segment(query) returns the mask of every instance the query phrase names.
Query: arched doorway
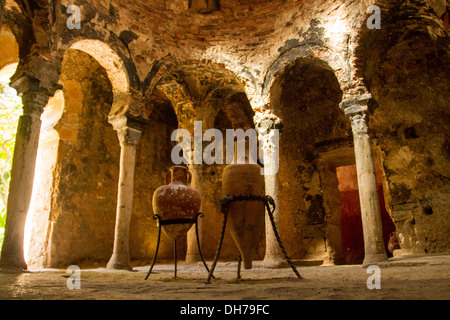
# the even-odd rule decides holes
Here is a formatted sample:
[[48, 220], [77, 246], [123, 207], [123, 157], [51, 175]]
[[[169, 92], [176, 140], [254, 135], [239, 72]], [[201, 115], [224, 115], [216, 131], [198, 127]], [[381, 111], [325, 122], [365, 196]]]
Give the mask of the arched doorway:
[[[167, 171], [172, 164], [171, 159], [171, 152], [175, 142], [171, 141], [172, 132], [178, 128], [178, 120], [171, 102], [161, 91], [155, 90], [148, 100], [146, 108], [148, 115], [148, 124], [144, 127], [137, 146], [134, 189], [133, 207], [130, 225], [130, 258], [134, 264], [148, 264], [153, 257], [156, 248], [158, 229], [153, 216], [152, 198], [155, 190], [164, 183]], [[158, 253], [158, 261], [169, 260], [173, 258], [173, 244], [163, 234]], [[184, 252], [186, 248], [185, 242], [177, 244], [177, 249]]]
[[[220, 131], [224, 139], [224, 150], [226, 149], [225, 142], [226, 130], [241, 128], [245, 130], [254, 127], [253, 120], [254, 113], [245, 92], [244, 87], [235, 74], [219, 65], [198, 63], [199, 64], [181, 64], [170, 67], [168, 72], [160, 77], [150, 94], [150, 102], [151, 108], [156, 108], [170, 104], [175, 112], [178, 123], [178, 128], [188, 130], [194, 144], [194, 134], [203, 136], [206, 130], [214, 128]], [[202, 199], [202, 211], [205, 216], [200, 222], [200, 236], [202, 240], [202, 250], [206, 259], [213, 259], [216, 250], [222, 224], [222, 218], [219, 207], [219, 201], [221, 197], [221, 185], [222, 171], [225, 166], [225, 152], [223, 163], [201, 164], [189, 164], [190, 169], [193, 174], [196, 188], [201, 189]], [[221, 259], [237, 259], [237, 249], [230, 235], [227, 233], [224, 240], [224, 249], [221, 254]], [[188, 234], [186, 248], [183, 244], [177, 247], [179, 256], [185, 254], [194, 255], [196, 243], [189, 240], [195, 239]], [[166, 257], [172, 258], [172, 244], [167, 243], [166, 248], [162, 242], [161, 249], [167, 253]], [[194, 122], [201, 123], [201, 131], [195, 133]], [[203, 150], [210, 142], [204, 141], [200, 146]], [[159, 184], [163, 184], [164, 180], [161, 175]], [[170, 145], [169, 139], [163, 144]], [[166, 165], [171, 165], [170, 160]]]
[[[346, 252], [342, 243], [352, 231], [342, 225], [347, 219], [347, 211], [343, 210], [349, 202], [342, 202], [339, 186], [345, 185], [345, 180], [339, 181], [344, 166], [354, 166], [355, 162], [353, 150], [353, 143], [350, 122], [339, 108], [343, 93], [335, 73], [325, 61], [312, 58], [301, 58], [288, 65], [276, 74], [271, 89], [271, 105], [273, 112], [283, 120], [284, 127], [280, 137], [280, 161], [279, 178], [280, 212], [280, 229], [287, 241], [286, 247], [293, 257], [309, 264], [333, 263], [337, 264], [346, 263]], [[350, 199], [359, 206], [357, 187]], [[351, 240], [352, 246], [363, 246], [362, 233], [357, 242]], [[358, 217], [360, 225], [362, 220]]]
[[38, 163], [44, 169], [35, 176], [33, 199], [29, 216], [31, 234], [29, 244], [28, 263], [40, 267], [63, 267], [71, 264], [84, 265], [103, 265], [111, 255], [113, 245], [118, 173], [119, 169], [119, 148], [117, 136], [107, 119], [113, 103], [112, 86], [106, 71], [95, 58], [83, 51], [70, 48], [63, 57], [61, 75], [62, 91], [54, 97], [46, 108], [42, 130], [53, 134], [41, 136]]

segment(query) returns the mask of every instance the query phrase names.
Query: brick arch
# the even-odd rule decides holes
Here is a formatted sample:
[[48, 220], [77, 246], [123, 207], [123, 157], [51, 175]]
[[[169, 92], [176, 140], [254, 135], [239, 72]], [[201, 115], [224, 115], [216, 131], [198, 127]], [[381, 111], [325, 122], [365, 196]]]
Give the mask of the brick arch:
[[70, 46], [68, 50], [73, 49], [83, 51], [91, 56], [105, 69], [112, 86], [113, 100], [109, 116], [110, 118], [117, 117], [124, 114], [127, 110], [130, 99], [130, 80], [128, 72], [124, 62], [120, 56], [107, 44], [99, 40], [86, 39], [77, 41]]
[[[230, 96], [238, 92], [244, 92], [247, 96], [254, 110], [257, 105], [257, 98], [259, 94], [261, 83], [254, 74], [241, 64], [228, 60], [221, 56], [218, 61], [195, 61], [189, 60], [183, 61], [178, 59], [172, 55], [168, 54], [154, 63], [151, 70], [147, 75], [142, 86], [143, 95], [149, 97], [155, 89], [162, 81], [167, 81], [167, 77], [173, 77], [182, 68], [192, 66], [194, 70], [198, 67], [202, 67], [211, 72], [219, 72], [222, 74], [221, 79], [216, 84], [221, 86], [228, 90]], [[209, 91], [216, 92], [214, 89]], [[214, 95], [213, 92], [210, 97]]]
[[193, 62], [180, 63], [172, 57], [168, 56], [157, 62], [144, 83], [146, 90], [145, 95], [152, 105], [154, 101], [165, 99], [170, 101], [177, 115], [179, 122], [188, 128], [192, 125], [192, 119], [202, 119], [211, 125], [219, 109], [223, 108], [227, 101], [235, 99], [238, 94], [248, 100], [244, 84], [236, 74], [219, 64], [199, 62]]
[[270, 102], [270, 89], [277, 76], [289, 65], [293, 63], [300, 58], [312, 58], [321, 60], [327, 64], [332, 69], [336, 76], [342, 89], [348, 86], [351, 81], [349, 74], [349, 71], [342, 57], [331, 49], [322, 45], [312, 44], [302, 44], [302, 45], [294, 47], [282, 53], [272, 64], [266, 73], [262, 87], [261, 95], [266, 102]]

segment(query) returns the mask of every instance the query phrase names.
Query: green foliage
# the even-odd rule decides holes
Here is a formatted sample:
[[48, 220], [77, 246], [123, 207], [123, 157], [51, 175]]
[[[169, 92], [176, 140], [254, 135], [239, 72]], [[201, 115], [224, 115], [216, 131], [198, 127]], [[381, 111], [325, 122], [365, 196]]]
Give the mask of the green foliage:
[[6, 205], [7, 201], [13, 154], [15, 141], [15, 136], [17, 128], [18, 119], [22, 112], [22, 103], [20, 98], [16, 94], [15, 90], [11, 88], [5, 83], [0, 83], [0, 250], [3, 242], [3, 238], [6, 219]]

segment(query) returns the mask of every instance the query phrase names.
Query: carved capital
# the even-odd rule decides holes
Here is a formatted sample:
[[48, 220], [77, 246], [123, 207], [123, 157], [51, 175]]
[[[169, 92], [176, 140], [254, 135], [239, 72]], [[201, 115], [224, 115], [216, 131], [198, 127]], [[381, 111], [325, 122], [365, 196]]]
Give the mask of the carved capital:
[[142, 131], [130, 127], [126, 127], [116, 131], [121, 145], [131, 145], [135, 146], [138, 144]]
[[356, 114], [351, 114], [350, 117], [352, 128], [352, 130], [354, 134], [367, 134], [368, 132], [368, 123], [367, 114], [365, 113], [358, 113]]
[[352, 126], [352, 130], [354, 134], [367, 134], [368, 130], [369, 112], [373, 109], [374, 101], [371, 94], [367, 93], [356, 97], [351, 99], [345, 100], [340, 103], [340, 107], [344, 112], [350, 118]]
[[122, 115], [109, 119], [109, 121], [112, 125], [113, 129], [117, 131], [118, 137], [121, 145], [125, 144], [128, 145], [137, 145], [138, 142], [144, 127], [148, 123], [142, 119], [138, 119], [134, 118], [129, 115]]
[[118, 116], [112, 117], [110, 117], [108, 121], [112, 124], [113, 128], [118, 131], [128, 127], [135, 129], [139, 131], [142, 131], [145, 126], [149, 122], [145, 119], [133, 117], [132, 115], [125, 113], [127, 114], [122, 114]]
[[23, 105], [23, 115], [34, 115], [39, 117], [42, 113], [45, 106], [47, 105], [50, 95], [47, 90], [40, 88], [40, 80], [30, 74], [22, 74], [22, 76], [15, 79], [14, 82], [11, 82], [11, 86], [17, 91], [19, 96], [21, 96]]
[[24, 115], [34, 115], [40, 117], [43, 112], [44, 109], [48, 102], [49, 98], [49, 96], [45, 94], [43, 94], [39, 92], [27, 91], [22, 94], [23, 112]]
[[16, 90], [17, 94], [17, 95], [21, 96], [25, 92], [33, 91], [34, 92], [41, 91], [41, 92], [45, 91], [40, 88], [40, 81], [37, 77], [30, 73], [26, 72], [25, 72], [18, 74], [17, 75], [17, 71], [11, 78], [10, 86]]
[[145, 101], [143, 97], [133, 90], [133, 91], [128, 98], [125, 108], [120, 113], [114, 114], [110, 114], [108, 121], [112, 124], [113, 128], [118, 131], [122, 130], [126, 128], [132, 128], [142, 132], [143, 128], [148, 124], [148, 118], [145, 112]]
[[265, 114], [260, 117], [261, 118], [255, 119], [255, 128], [259, 134], [266, 134], [275, 129], [281, 131], [284, 125], [283, 121], [281, 119], [274, 115], [270, 114]]
[[350, 115], [356, 113], [365, 112], [369, 111], [369, 103], [371, 99], [372, 101], [372, 96], [369, 92], [368, 94], [364, 94], [356, 97], [352, 99], [342, 101], [339, 106], [343, 110], [346, 115]]
[[60, 62], [51, 60], [47, 57], [40, 55], [34, 55], [20, 60], [19, 64], [15, 73], [11, 78], [10, 86], [16, 89], [18, 95], [20, 96], [23, 92], [30, 91], [38, 91], [49, 96], [50, 97], [54, 95], [56, 91], [62, 89], [62, 85], [59, 83], [61, 68]]

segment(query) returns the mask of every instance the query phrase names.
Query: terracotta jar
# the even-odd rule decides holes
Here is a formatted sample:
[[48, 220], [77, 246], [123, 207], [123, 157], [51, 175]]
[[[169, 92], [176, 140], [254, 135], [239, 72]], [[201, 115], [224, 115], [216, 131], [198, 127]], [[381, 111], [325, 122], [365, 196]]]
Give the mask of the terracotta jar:
[[[166, 174], [166, 184], [158, 188], [153, 195], [153, 213], [159, 215], [162, 221], [177, 219], [194, 219], [199, 212], [201, 203], [201, 195], [196, 189], [190, 186], [192, 176], [187, 167], [181, 166], [172, 166]], [[184, 236], [191, 227], [193, 223], [185, 223], [181, 224], [162, 224], [162, 229], [169, 239], [176, 240]]]
[[[231, 234], [241, 254], [243, 264], [245, 269], [252, 269], [252, 264], [253, 256], [265, 230], [265, 204], [261, 201], [237, 201], [230, 204], [228, 212], [228, 223]], [[246, 162], [243, 164], [236, 164], [236, 161], [224, 168], [222, 178], [222, 195], [239, 196], [246, 196], [250, 195], [265, 196], [265, 190], [264, 177], [261, 173], [261, 167], [257, 164], [249, 164], [246, 156]]]
[[391, 254], [392, 254], [394, 250], [400, 249], [399, 241], [396, 235], [396, 232], [392, 232], [390, 235], [390, 238], [388, 242], [388, 249]]

